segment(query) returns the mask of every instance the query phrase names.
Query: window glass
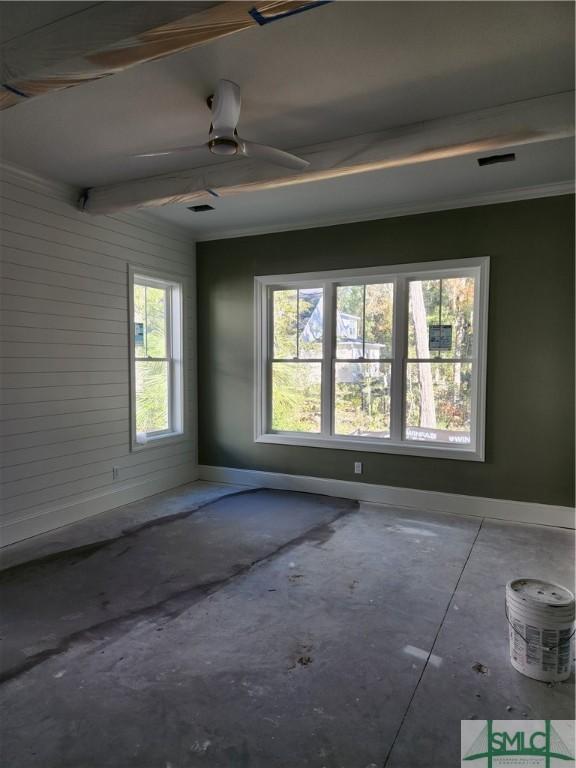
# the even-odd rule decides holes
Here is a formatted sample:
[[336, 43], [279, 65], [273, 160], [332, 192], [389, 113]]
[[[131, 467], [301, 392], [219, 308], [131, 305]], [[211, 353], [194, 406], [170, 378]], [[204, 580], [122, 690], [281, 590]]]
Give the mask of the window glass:
[[275, 290], [273, 294], [273, 325], [274, 359], [293, 359], [297, 357], [297, 290]]
[[337, 348], [336, 353], [337, 359], [357, 359], [363, 356], [364, 310], [364, 287], [360, 285], [353, 286], [337, 286], [337, 306], [336, 329]]
[[336, 434], [390, 438], [390, 388], [391, 364], [377, 361], [369, 362], [354, 362], [336, 362], [335, 367], [335, 399], [334, 430]]
[[272, 366], [272, 429], [276, 431], [305, 432], [319, 432], [321, 424], [321, 363], [311, 362], [275, 362]]
[[167, 354], [166, 318], [167, 314], [167, 292], [165, 288], [160, 288], [145, 286], [146, 302], [145, 306], [146, 312], [146, 318], [145, 333], [147, 357], [165, 358]]
[[324, 319], [323, 296], [323, 289], [317, 287], [300, 289], [280, 290], [273, 291], [273, 337], [274, 359], [321, 359], [323, 354], [323, 325]]
[[135, 365], [136, 422], [136, 433], [151, 433], [170, 429], [168, 407], [168, 362], [162, 361], [136, 360]]
[[473, 327], [474, 277], [458, 277], [433, 280], [410, 280], [409, 285], [409, 307], [408, 352], [409, 358], [425, 359], [430, 358], [453, 358], [472, 357]]
[[406, 416], [405, 437], [409, 440], [463, 444], [469, 444], [471, 437], [471, 403], [472, 363], [464, 363], [408, 362], [406, 374]]
[[324, 317], [323, 294], [322, 288], [307, 288], [298, 290], [298, 355], [300, 359], [310, 358], [321, 359], [323, 355], [323, 329]]
[[392, 357], [393, 311], [393, 283], [378, 283], [374, 284], [343, 286], [337, 286], [336, 333], [337, 344], [336, 355], [338, 359], [384, 359]]

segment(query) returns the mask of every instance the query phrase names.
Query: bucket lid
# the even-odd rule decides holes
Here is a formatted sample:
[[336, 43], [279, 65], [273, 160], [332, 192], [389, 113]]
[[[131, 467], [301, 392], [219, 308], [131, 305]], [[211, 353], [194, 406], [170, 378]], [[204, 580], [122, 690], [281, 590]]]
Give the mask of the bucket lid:
[[562, 608], [574, 605], [574, 595], [566, 588], [556, 584], [537, 579], [518, 579], [510, 581], [507, 585], [507, 591], [512, 593], [522, 601], [539, 607]]

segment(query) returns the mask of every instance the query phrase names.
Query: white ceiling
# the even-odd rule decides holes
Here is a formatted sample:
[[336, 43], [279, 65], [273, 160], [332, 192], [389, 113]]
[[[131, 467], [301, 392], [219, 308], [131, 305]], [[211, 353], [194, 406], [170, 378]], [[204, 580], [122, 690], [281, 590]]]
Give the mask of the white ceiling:
[[[244, 137], [287, 149], [568, 90], [574, 88], [574, 4], [564, 2], [347, 2], [341, 1], [259, 28], [254, 28], [166, 59], [142, 65], [110, 78], [31, 101], [0, 113], [2, 156], [8, 161], [50, 178], [84, 187], [112, 183], [206, 164], [204, 155], [182, 155], [175, 158], [133, 159], [129, 153], [205, 141], [210, 118], [205, 101], [219, 77], [234, 79], [242, 86], [243, 104], [240, 132]], [[216, 200], [217, 210], [201, 216], [178, 206], [158, 210], [155, 214], [187, 226], [200, 237], [261, 228], [287, 227], [340, 216], [361, 218], [371, 211], [457, 198], [569, 180], [573, 174], [572, 141], [560, 141], [519, 147], [516, 163], [479, 169], [473, 156]], [[27, 3], [2, 3], [2, 18], [10, 18], [10, 7]], [[59, 14], [64, 3], [39, 3]], [[26, 32], [20, 19], [11, 28]]]

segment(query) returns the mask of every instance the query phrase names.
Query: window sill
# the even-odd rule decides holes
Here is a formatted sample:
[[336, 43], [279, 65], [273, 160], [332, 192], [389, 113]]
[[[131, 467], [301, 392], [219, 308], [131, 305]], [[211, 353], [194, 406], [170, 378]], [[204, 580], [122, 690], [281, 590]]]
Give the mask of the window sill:
[[350, 450], [358, 452], [371, 452], [434, 458], [484, 462], [484, 452], [468, 447], [454, 447], [444, 444], [424, 444], [416, 442], [404, 442], [400, 443], [380, 440], [371, 440], [367, 438], [327, 437], [316, 434], [309, 435], [289, 433], [268, 433], [256, 436], [255, 443], [261, 443], [298, 446], [303, 447], [327, 448], [339, 450]]
[[145, 442], [138, 442], [132, 439], [131, 450], [134, 451], [139, 451], [153, 448], [169, 444], [180, 442], [185, 440], [186, 436], [184, 432], [171, 432], [167, 433], [149, 436]]

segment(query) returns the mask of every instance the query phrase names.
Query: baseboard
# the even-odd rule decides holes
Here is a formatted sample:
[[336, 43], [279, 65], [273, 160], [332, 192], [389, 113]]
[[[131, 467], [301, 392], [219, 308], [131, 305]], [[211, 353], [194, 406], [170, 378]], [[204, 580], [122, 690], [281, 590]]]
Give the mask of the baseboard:
[[404, 508], [490, 518], [509, 521], [569, 528], [575, 528], [575, 509], [568, 507], [518, 501], [470, 496], [332, 479], [261, 471], [200, 465], [198, 479], [210, 481], [315, 493]]
[[51, 531], [77, 521], [142, 499], [198, 479], [198, 469], [192, 466], [167, 470], [160, 478], [137, 479], [99, 492], [75, 497], [67, 504], [54, 507], [47, 506], [40, 514], [2, 524], [0, 528], [0, 540], [3, 547], [33, 536]]

